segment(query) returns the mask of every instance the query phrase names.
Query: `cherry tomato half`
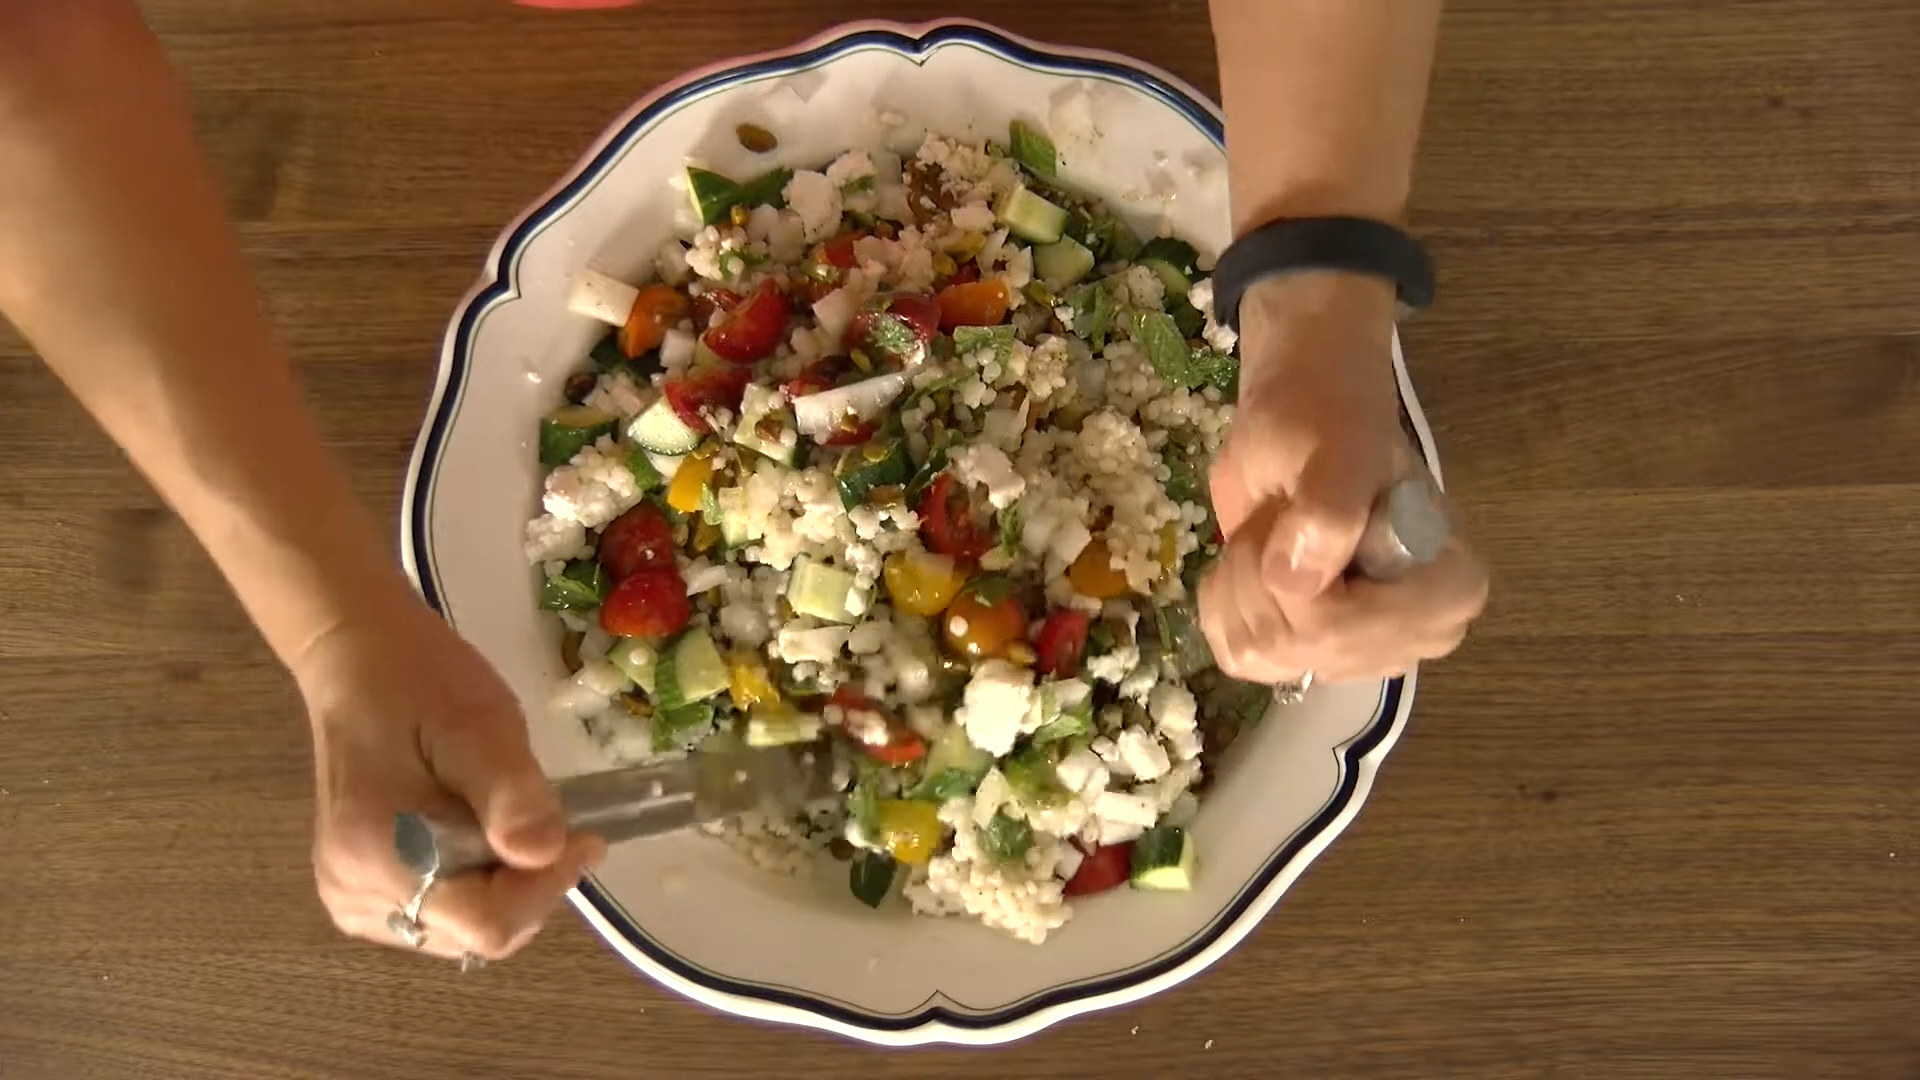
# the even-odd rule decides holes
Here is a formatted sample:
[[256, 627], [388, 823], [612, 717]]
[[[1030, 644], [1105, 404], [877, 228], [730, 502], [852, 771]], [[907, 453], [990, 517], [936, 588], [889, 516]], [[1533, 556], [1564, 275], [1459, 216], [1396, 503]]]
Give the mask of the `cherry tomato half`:
[[1010, 302], [1008, 290], [1004, 283], [998, 280], [951, 284], [937, 295], [937, 301], [941, 314], [940, 326], [949, 331], [962, 326], [984, 327], [998, 325], [1006, 319]]
[[828, 701], [844, 710], [878, 713], [885, 718], [888, 729], [888, 741], [876, 745], [856, 737], [852, 741], [869, 757], [888, 765], [898, 766], [911, 764], [926, 756], [928, 747], [925, 739], [916, 732], [888, 715], [876, 702], [850, 687], [842, 686], [835, 691]]
[[1086, 896], [1108, 891], [1126, 882], [1130, 878], [1133, 842], [1120, 844], [1099, 846], [1085, 856], [1076, 872], [1063, 888], [1063, 896]]
[[1060, 678], [1072, 678], [1078, 674], [1085, 651], [1092, 618], [1086, 613], [1070, 609], [1061, 609], [1052, 613], [1043, 624], [1035, 640], [1036, 661], [1035, 668], [1038, 672]]
[[982, 515], [977, 514], [965, 489], [950, 471], [941, 473], [929, 486], [916, 509], [921, 521], [921, 535], [928, 549], [963, 562], [975, 562], [991, 548], [995, 539]]
[[1024, 638], [1027, 625], [1026, 615], [1008, 582], [1001, 578], [984, 578], [971, 583], [961, 591], [941, 616], [941, 625], [945, 641], [955, 653], [972, 660], [1006, 657], [1014, 644]]
[[842, 270], [854, 268], [857, 264], [855, 244], [862, 234], [858, 233], [849, 233], [825, 242], [819, 250], [817, 258], [824, 263]]
[[664, 513], [651, 502], [641, 502], [605, 527], [599, 542], [598, 557], [603, 568], [615, 584], [644, 569], [673, 569], [675, 547], [672, 528]]
[[717, 316], [703, 338], [708, 348], [723, 359], [739, 364], [751, 364], [772, 353], [786, 336], [790, 312], [787, 300], [779, 285], [767, 278], [738, 306], [723, 316]]
[[712, 289], [698, 295], [693, 296], [690, 302], [690, 310], [697, 329], [704, 334], [718, 314], [731, 311], [742, 303], [744, 299], [738, 294], [728, 289]]
[[679, 418], [697, 432], [706, 433], [712, 429], [700, 413], [701, 407], [723, 407], [737, 411], [752, 371], [744, 367], [727, 367], [713, 366], [695, 370], [668, 380], [663, 387], [664, 394]]
[[857, 315], [848, 327], [843, 343], [850, 350], [856, 349], [902, 361], [907, 360], [912, 351], [931, 342], [938, 330], [941, 321], [940, 306], [930, 297], [917, 294], [896, 294], [886, 299], [884, 306], [863, 311]]
[[665, 285], [655, 284], [642, 289], [638, 294], [620, 331], [619, 344], [622, 352], [630, 359], [637, 358], [660, 346], [668, 330], [688, 314], [689, 304], [688, 299], [677, 290]]
[[600, 609], [599, 620], [603, 629], [614, 636], [659, 639], [671, 636], [684, 629], [691, 619], [692, 609], [683, 578], [675, 569], [648, 569], [636, 572], [615, 585]]

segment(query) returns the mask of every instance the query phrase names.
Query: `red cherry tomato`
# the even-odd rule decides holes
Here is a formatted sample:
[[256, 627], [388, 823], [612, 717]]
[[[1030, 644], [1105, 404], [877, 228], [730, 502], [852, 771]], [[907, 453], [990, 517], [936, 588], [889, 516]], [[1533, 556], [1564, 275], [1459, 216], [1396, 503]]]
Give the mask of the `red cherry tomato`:
[[916, 732], [891, 717], [872, 699], [846, 686], [841, 686], [830, 698], [830, 703], [844, 710], [856, 710], [878, 713], [885, 717], [888, 726], [889, 740], [883, 744], [871, 744], [859, 739], [853, 740], [866, 755], [887, 765], [898, 766], [911, 764], [926, 756], [928, 747], [925, 739]]
[[1077, 675], [1084, 655], [1092, 618], [1086, 613], [1070, 609], [1061, 609], [1052, 613], [1042, 625], [1035, 642], [1036, 659], [1035, 667], [1040, 673], [1062, 678], [1071, 678]]
[[668, 380], [663, 387], [663, 393], [680, 419], [697, 432], [706, 433], [712, 429], [700, 413], [702, 407], [723, 407], [737, 411], [752, 371], [744, 367], [724, 367], [714, 366], [692, 371]]
[[849, 350], [857, 349], [905, 360], [910, 349], [930, 343], [938, 330], [941, 319], [940, 307], [931, 297], [915, 294], [897, 294], [888, 298], [884, 307], [860, 312], [848, 327], [843, 343]]
[[703, 333], [708, 329], [718, 313], [731, 311], [742, 303], [743, 298], [736, 293], [725, 289], [713, 289], [691, 298], [690, 304], [692, 317], [698, 330]]
[[1127, 881], [1130, 877], [1133, 843], [1099, 846], [1085, 856], [1076, 872], [1063, 888], [1063, 896], [1086, 896], [1108, 891]]
[[975, 562], [992, 547], [995, 539], [985, 522], [975, 514], [970, 498], [951, 472], [942, 472], [929, 486], [916, 509], [921, 520], [920, 533], [930, 550], [964, 562]]
[[646, 569], [632, 574], [615, 586], [601, 607], [599, 617], [602, 628], [614, 636], [658, 639], [668, 637], [684, 629], [691, 619], [692, 609], [683, 578], [675, 569]]
[[850, 233], [825, 242], [819, 252], [819, 258], [822, 262], [843, 270], [857, 266], [857, 257], [855, 253], [855, 242], [861, 237], [860, 233]]
[[785, 396], [789, 402], [801, 397], [834, 389], [842, 372], [841, 364], [833, 360], [822, 360], [808, 367], [798, 376], [785, 383], [783, 389]]
[[598, 556], [603, 568], [616, 584], [643, 569], [673, 569], [675, 553], [672, 526], [658, 506], [643, 501], [606, 526], [599, 541]]
[[779, 285], [771, 279], [765, 279], [744, 302], [723, 316], [717, 316], [704, 337], [705, 345], [722, 358], [736, 364], [751, 364], [772, 353], [786, 336], [790, 312], [787, 300]]

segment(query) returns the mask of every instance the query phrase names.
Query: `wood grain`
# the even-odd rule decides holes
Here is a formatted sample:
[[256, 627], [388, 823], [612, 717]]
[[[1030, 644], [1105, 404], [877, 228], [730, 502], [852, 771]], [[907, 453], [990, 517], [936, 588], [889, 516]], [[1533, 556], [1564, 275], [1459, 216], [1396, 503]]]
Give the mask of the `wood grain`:
[[[1360, 820], [1243, 946], [1198, 980], [1140, 1005], [1067, 1023], [1011, 1050], [896, 1054], [709, 1014], [631, 975], [574, 921], [560, 920], [524, 958], [476, 976], [335, 939], [313, 897], [306, 860], [309, 750], [294, 696], [198, 549], [20, 344], [0, 344], [0, 1078], [291, 1078], [884, 1076], [1919, 1077], [1920, 1065], [1920, 114], [1920, 7], [1907, 0], [1457, 0], [1449, 6], [1413, 215], [1443, 261], [1443, 304], [1406, 330], [1409, 355], [1449, 467], [1498, 572], [1495, 599], [1482, 628], [1457, 659], [1423, 673], [1415, 719]], [[791, 42], [847, 18], [954, 14], [936, 3], [667, 0], [624, 12], [555, 16], [479, 0], [150, 0], [145, 9], [193, 88], [197, 122], [329, 436], [368, 501], [391, 514], [447, 317], [497, 233], [631, 98], [688, 66]], [[960, 10], [1039, 38], [1129, 50], [1209, 89], [1216, 86], [1202, 0], [994, 2]]]

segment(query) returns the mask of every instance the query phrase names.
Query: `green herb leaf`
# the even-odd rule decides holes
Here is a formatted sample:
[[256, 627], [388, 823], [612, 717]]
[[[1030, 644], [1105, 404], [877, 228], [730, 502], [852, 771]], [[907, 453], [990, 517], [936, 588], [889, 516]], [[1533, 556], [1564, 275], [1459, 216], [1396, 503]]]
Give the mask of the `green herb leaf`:
[[1171, 385], [1185, 387], [1193, 386], [1191, 349], [1170, 316], [1162, 312], [1147, 312], [1135, 311], [1131, 321], [1132, 338], [1146, 355], [1152, 367], [1162, 380]]
[[1163, 485], [1167, 496], [1176, 503], [1199, 502], [1204, 499], [1204, 489], [1199, 471], [1186, 451], [1176, 444], [1170, 443], [1162, 455], [1162, 460], [1169, 470], [1170, 475]]
[[651, 721], [653, 749], [657, 752], [666, 752], [686, 747], [713, 724], [716, 714], [714, 707], [704, 703], [694, 703], [655, 713]]
[[971, 373], [964, 368], [941, 375], [924, 386], [917, 386], [903, 401], [896, 415], [910, 410], [934, 395], [951, 390], [969, 377]]
[[1185, 297], [1169, 296], [1165, 302], [1165, 309], [1184, 338], [1191, 339], [1201, 336], [1205, 325], [1204, 317]]
[[784, 193], [793, 176], [793, 169], [780, 166], [739, 185], [736, 204], [751, 207], [766, 205], [782, 209], [786, 205]]
[[1105, 348], [1116, 312], [1115, 302], [1110, 291], [1097, 282], [1078, 286], [1070, 295], [1075, 317], [1073, 329], [1075, 334], [1088, 342], [1096, 354]]
[[877, 909], [891, 890], [897, 869], [897, 864], [891, 856], [880, 852], [863, 851], [852, 862], [849, 873], [849, 888], [854, 897], [869, 907]]
[[998, 862], [1007, 863], [1022, 859], [1033, 844], [1033, 830], [1027, 821], [1010, 817], [1004, 813], [997, 813], [986, 825], [978, 830], [978, 838], [981, 849], [991, 858]]
[[626, 463], [636, 482], [638, 489], [643, 492], [657, 490], [665, 485], [665, 479], [654, 465], [643, 448], [633, 445], [628, 452]]
[[1093, 704], [1091, 694], [1084, 701], [1037, 729], [1030, 738], [1034, 746], [1044, 746], [1057, 742], [1065, 742], [1091, 734], [1093, 727]]
[[1014, 581], [1005, 575], [990, 574], [973, 579], [963, 588], [963, 593], [972, 595], [984, 606], [990, 607], [1001, 602], [1011, 595], [1014, 589]]
[[1113, 651], [1118, 643], [1118, 637], [1113, 626], [1103, 620], [1094, 624], [1089, 630], [1087, 656], [1092, 657], [1103, 656]]
[[917, 507], [924, 492], [947, 467], [954, 438], [950, 432], [944, 432], [931, 443], [927, 458], [909, 482], [905, 492], [905, 499], [908, 506]]
[[1010, 787], [1025, 804], [1040, 807], [1056, 806], [1068, 800], [1069, 793], [1059, 780], [1054, 761], [1046, 748], [1038, 745], [1030, 745], [1003, 760], [1001, 767]]
[[998, 547], [1004, 552], [1010, 555], [1016, 553], [1019, 549], [1023, 532], [1023, 523], [1021, 506], [1017, 503], [1000, 512], [998, 520]]
[[910, 791], [908, 797], [916, 800], [943, 803], [954, 798], [970, 795], [977, 789], [982, 776], [971, 770], [959, 768], [948, 768], [925, 778]]
[[872, 191], [876, 187], [877, 177], [871, 173], [852, 180], [843, 185], [841, 189], [843, 193], [849, 195]]
[[547, 610], [590, 610], [599, 606], [605, 599], [609, 586], [606, 576], [598, 562], [591, 560], [578, 560], [567, 565], [560, 573], [550, 576], [542, 587], [539, 606]]
[[1017, 118], [1010, 125], [1009, 145], [1012, 156], [1025, 169], [1037, 176], [1051, 179], [1058, 175], [1058, 156], [1056, 147], [1048, 137]]
[[604, 374], [620, 370], [626, 367], [628, 359], [619, 345], [619, 329], [610, 332], [592, 347], [589, 357], [596, 369]]
[[1015, 329], [1011, 324], [989, 327], [959, 327], [952, 331], [956, 355], [964, 357], [983, 350], [992, 350], [997, 361], [1004, 363], [1011, 355], [1015, 341]]

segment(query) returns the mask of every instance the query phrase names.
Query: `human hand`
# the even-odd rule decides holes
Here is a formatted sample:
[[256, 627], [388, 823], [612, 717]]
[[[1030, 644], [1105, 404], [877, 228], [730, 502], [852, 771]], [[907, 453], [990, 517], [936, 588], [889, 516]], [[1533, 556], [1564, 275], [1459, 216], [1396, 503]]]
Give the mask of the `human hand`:
[[338, 628], [304, 649], [293, 666], [312, 717], [315, 737], [317, 821], [312, 857], [320, 896], [338, 928], [351, 935], [397, 945], [387, 919], [413, 896], [420, 884], [398, 861], [394, 852], [394, 817], [399, 811], [442, 812], [463, 805], [474, 814], [505, 866], [438, 881], [427, 895], [419, 920], [427, 935], [419, 947], [438, 956], [501, 959], [528, 943], [571, 887], [604, 856], [605, 842], [589, 833], [567, 834], [555, 794], [532, 756], [522, 715], [510, 690], [477, 652], [410, 596], [386, 617]]
[[1210, 476], [1214, 506], [1226, 541], [1225, 552], [1199, 589], [1202, 625], [1217, 661], [1228, 675], [1261, 683], [1291, 682], [1310, 672], [1325, 682], [1400, 674], [1416, 663], [1452, 652], [1486, 601], [1486, 570], [1457, 536], [1436, 560], [1390, 583], [1345, 578], [1376, 497], [1416, 464], [1399, 423], [1399, 404], [1390, 357], [1395, 300], [1388, 284], [1349, 275], [1315, 274], [1272, 279], [1251, 289], [1242, 305], [1243, 381], [1234, 423]]

